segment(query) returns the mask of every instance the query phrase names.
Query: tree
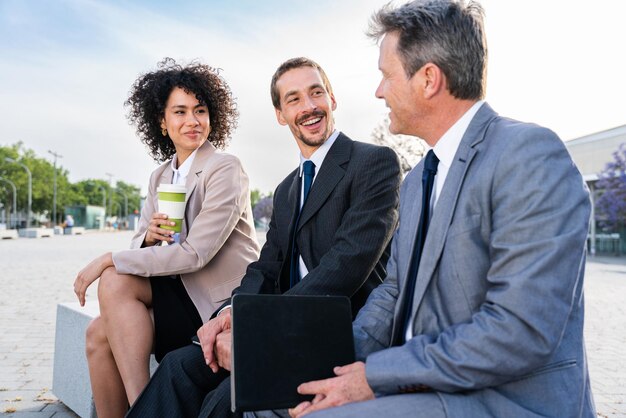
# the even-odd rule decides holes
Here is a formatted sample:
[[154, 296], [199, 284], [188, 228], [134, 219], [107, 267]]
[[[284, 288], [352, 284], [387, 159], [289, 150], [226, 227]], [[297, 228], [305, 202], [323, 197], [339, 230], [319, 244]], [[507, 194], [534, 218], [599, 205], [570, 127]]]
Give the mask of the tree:
[[253, 216], [256, 222], [258, 222], [264, 225], [268, 224], [272, 214], [273, 208], [273, 197], [271, 195], [260, 198], [256, 204], [253, 209]]
[[252, 189], [250, 192], [251, 206], [254, 208], [259, 200], [260, 200], [262, 196], [261, 192], [257, 189]]
[[599, 173], [599, 179], [595, 186], [602, 192], [596, 203], [596, 209], [597, 213], [601, 219], [602, 226], [616, 230], [624, 225], [626, 218], [626, 144], [622, 143], [613, 154], [613, 161], [608, 162], [603, 171]]
[[[98, 179], [86, 179], [72, 185], [74, 201], [69, 204], [80, 205], [86, 205], [103, 206], [104, 202], [106, 211], [110, 216], [118, 213], [125, 214], [125, 205], [127, 199], [128, 209], [128, 215], [140, 210], [140, 204], [141, 196], [139, 187], [118, 180], [114, 189], [109, 184], [106, 180]], [[108, 213], [110, 208], [113, 213]]]
[[[37, 157], [33, 150], [25, 149], [22, 142], [7, 146], [0, 146], [0, 177], [6, 178], [14, 183], [18, 189], [17, 198], [17, 204], [18, 210], [25, 214], [27, 206], [28, 192], [28, 176], [26, 170], [18, 164], [6, 161], [7, 157], [27, 167], [32, 174], [32, 210], [34, 214], [44, 214], [52, 218], [54, 165], [46, 159]], [[92, 205], [103, 206], [103, 188], [107, 203], [107, 213], [110, 206], [116, 206], [117, 210], [112, 210], [116, 213], [120, 212], [124, 215], [125, 201], [124, 194], [128, 198], [128, 214], [140, 208], [140, 188], [122, 181], [118, 181], [114, 190], [105, 179], [90, 179], [72, 183], [68, 180], [69, 172], [59, 165], [56, 169], [57, 191], [57, 219], [63, 219], [64, 207], [74, 205]], [[0, 186], [0, 201], [6, 202], [9, 195], [5, 189]]]
[[387, 116], [374, 129], [372, 133], [372, 140], [375, 144], [387, 146], [394, 150], [398, 156], [401, 164], [402, 172], [406, 174], [419, 162], [426, 152], [426, 146], [423, 140], [415, 137], [404, 135], [394, 135], [389, 132], [389, 126], [390, 122]]
[[[54, 166], [45, 159], [37, 157], [33, 150], [25, 149], [22, 142], [7, 146], [0, 146], [0, 175], [9, 179], [16, 184], [18, 191], [17, 205], [20, 211], [25, 213], [28, 200], [28, 174], [20, 165], [5, 161], [6, 156], [26, 166], [32, 174], [32, 212], [37, 213], [51, 214], [53, 205], [53, 188]], [[69, 183], [67, 171], [60, 166], [57, 170], [57, 192], [57, 208], [62, 211], [62, 205], [59, 196]]]
[[116, 185], [116, 189], [113, 194], [113, 201], [118, 203], [122, 209], [122, 213], [124, 213], [124, 205], [126, 204], [124, 194], [127, 198], [128, 210], [128, 214], [131, 214], [135, 211], [139, 211], [140, 207], [140, 202], [141, 198], [140, 191], [140, 187], [126, 183], [122, 181], [117, 181]]

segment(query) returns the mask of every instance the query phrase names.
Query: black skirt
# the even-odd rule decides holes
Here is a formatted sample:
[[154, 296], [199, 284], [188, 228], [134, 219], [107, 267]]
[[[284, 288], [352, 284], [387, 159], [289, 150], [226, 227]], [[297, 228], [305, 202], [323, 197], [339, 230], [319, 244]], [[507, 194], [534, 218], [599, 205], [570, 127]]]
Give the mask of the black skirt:
[[167, 353], [176, 349], [189, 345], [192, 337], [196, 335], [197, 331], [202, 325], [201, 317], [183, 285], [179, 275], [175, 276], [155, 277], [150, 278], [152, 293], [152, 305], [154, 317], [155, 333], [154, 347], [156, 359], [159, 363]]

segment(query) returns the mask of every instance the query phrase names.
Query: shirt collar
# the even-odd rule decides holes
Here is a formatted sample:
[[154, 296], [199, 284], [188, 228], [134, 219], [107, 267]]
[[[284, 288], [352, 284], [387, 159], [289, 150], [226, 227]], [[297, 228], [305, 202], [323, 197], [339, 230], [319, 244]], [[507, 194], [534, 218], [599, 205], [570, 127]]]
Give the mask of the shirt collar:
[[174, 184], [184, 184], [187, 177], [189, 173], [197, 152], [196, 148], [189, 156], [180, 166], [181, 167], [176, 168], [178, 156], [175, 154], [171, 161], [171, 168], [174, 172], [173, 181]]
[[485, 101], [481, 100], [476, 102], [473, 106], [464, 113], [462, 117], [457, 120], [453, 126], [449, 128], [446, 132], [434, 146], [433, 151], [443, 165], [450, 167], [460, 143], [467, 129], [473, 118]]
[[[340, 132], [339, 130], [334, 130], [327, 140], [314, 152], [308, 160], [309, 160], [313, 162], [316, 168], [316, 173], [318, 172], [329, 150], [332, 146], [336, 140]], [[300, 153], [300, 161], [299, 176], [302, 176], [303, 170], [303, 165], [306, 160]]]

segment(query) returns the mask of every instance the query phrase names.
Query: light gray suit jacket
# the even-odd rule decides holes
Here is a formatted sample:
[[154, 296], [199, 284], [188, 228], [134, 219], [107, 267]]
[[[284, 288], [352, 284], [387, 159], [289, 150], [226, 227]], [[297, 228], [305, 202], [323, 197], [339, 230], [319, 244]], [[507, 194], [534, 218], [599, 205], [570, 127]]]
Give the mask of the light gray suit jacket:
[[366, 361], [367, 380], [377, 396], [433, 390], [438, 395], [449, 417], [596, 417], [589, 383], [583, 339], [583, 279], [585, 259], [585, 245], [590, 213], [590, 202], [582, 178], [560, 139], [548, 129], [499, 117], [485, 102], [474, 118], [462, 140], [433, 213], [417, 278], [413, 306], [416, 313], [412, 324], [415, 337], [402, 346], [389, 348], [394, 332], [403, 332], [398, 325], [398, 299], [403, 297], [421, 206], [421, 179], [423, 164], [417, 165], [404, 181], [401, 191], [400, 226], [393, 239], [387, 279], [371, 295], [354, 322], [357, 357]]
[[143, 243], [152, 214], [158, 210], [156, 189], [160, 183], [172, 183], [173, 172], [169, 161], [160, 166], [151, 176], [147, 197], [141, 215], [138, 231], [131, 243], [132, 249], [113, 253], [113, 261], [118, 272], [146, 277], [180, 274], [185, 288], [204, 322], [208, 321], [212, 313], [230, 296], [233, 289], [239, 286], [248, 264], [258, 259], [260, 248], [256, 238], [251, 209], [248, 178], [236, 156], [217, 151], [208, 140], [197, 151], [186, 181], [187, 197], [185, 213], [179, 244], [141, 248]]

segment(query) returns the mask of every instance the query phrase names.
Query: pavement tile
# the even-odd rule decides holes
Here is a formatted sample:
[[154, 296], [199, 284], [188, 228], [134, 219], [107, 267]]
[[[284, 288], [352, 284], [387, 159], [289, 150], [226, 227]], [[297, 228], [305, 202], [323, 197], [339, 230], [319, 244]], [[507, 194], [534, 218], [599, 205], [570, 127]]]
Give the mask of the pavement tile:
[[21, 390], [17, 391], [6, 391], [0, 392], [0, 412], [3, 412], [13, 410], [18, 410], [41, 411], [46, 405], [42, 402], [37, 400], [37, 397], [40, 391], [24, 391]]
[[0, 413], [0, 416], [7, 418], [48, 418], [52, 417], [53, 413], [49, 413], [38, 411], [17, 411], [12, 413]]

